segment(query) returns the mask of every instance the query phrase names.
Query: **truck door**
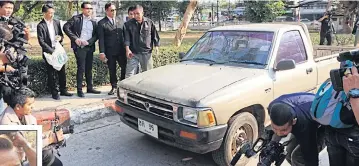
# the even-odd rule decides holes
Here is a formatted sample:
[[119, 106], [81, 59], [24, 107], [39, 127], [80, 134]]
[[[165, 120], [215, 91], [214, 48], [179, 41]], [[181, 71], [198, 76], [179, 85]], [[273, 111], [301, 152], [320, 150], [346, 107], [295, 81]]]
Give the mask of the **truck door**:
[[284, 33], [280, 41], [275, 61], [274, 66], [280, 61], [286, 59], [291, 59], [295, 61], [295, 68], [293, 69], [278, 71], [274, 71], [272, 76], [273, 80], [274, 98], [276, 98], [283, 94], [293, 93], [298, 92], [310, 92], [314, 90], [316, 86], [317, 78], [316, 64], [312, 59], [308, 59], [308, 54], [305, 47], [303, 40], [299, 31], [297, 30], [292, 30]]

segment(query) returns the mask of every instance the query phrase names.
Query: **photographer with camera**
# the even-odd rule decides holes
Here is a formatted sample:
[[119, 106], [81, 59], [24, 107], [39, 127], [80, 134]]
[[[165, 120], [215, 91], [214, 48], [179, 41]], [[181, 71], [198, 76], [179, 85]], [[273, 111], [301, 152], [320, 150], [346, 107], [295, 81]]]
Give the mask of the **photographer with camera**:
[[[32, 105], [35, 101], [35, 93], [28, 88], [24, 88], [17, 90], [13, 90], [9, 96], [4, 96], [4, 100], [9, 106], [5, 110], [0, 116], [0, 125], [37, 125], [37, 122], [34, 116], [31, 115], [32, 109]], [[43, 165], [62, 166], [62, 162], [55, 156], [53, 147], [49, 146], [49, 145], [58, 143], [64, 140], [63, 132], [64, 131], [60, 130], [56, 133], [50, 132], [43, 133], [43, 152], [42, 150]]]
[[[20, 22], [20, 20], [15, 19], [17, 18], [12, 17], [13, 12], [14, 8], [14, 1], [0, 1], [0, 13], [1, 21], [9, 22], [11, 19], [11, 22]], [[30, 36], [30, 30], [27, 26], [20, 30], [23, 30], [24, 32], [24, 34], [22, 35], [20, 35], [20, 37], [26, 39], [24, 40], [29, 40]], [[12, 28], [13, 25], [8, 25]]]
[[334, 27], [334, 25], [332, 19], [332, 14], [330, 11], [323, 14], [325, 15], [318, 20], [320, 22], [321, 22], [320, 39], [320, 44], [318, 45], [324, 45], [324, 41], [326, 38], [327, 42], [327, 45], [331, 45], [332, 43], [332, 37], [334, 32], [334, 34], [336, 33]]
[[318, 166], [319, 162], [318, 157], [319, 154], [318, 149], [322, 149], [321, 138], [317, 138], [319, 133], [322, 128], [319, 128], [320, 125], [314, 120], [312, 118], [310, 114], [310, 109], [315, 96], [314, 94], [308, 93], [295, 93], [291, 94], [282, 95], [270, 103], [268, 109], [271, 121], [271, 126], [274, 133], [274, 137], [284, 137], [291, 133], [292, 137], [291, 141], [286, 149], [287, 153], [286, 159], [291, 165], [298, 166]]
[[[358, 69], [353, 64], [351, 60], [343, 61], [346, 54], [340, 54], [338, 60], [346, 63], [339, 70], [335, 69], [331, 71], [331, 81], [327, 80], [318, 90], [317, 95], [312, 107], [316, 121], [326, 126], [326, 130], [325, 135], [328, 154], [329, 158], [329, 162], [331, 166], [340, 166], [344, 165], [349, 166], [359, 165], [359, 91], [359, 78]], [[350, 56], [355, 58], [355, 54]], [[341, 79], [341, 83], [336, 82]], [[318, 113], [315, 117], [315, 112], [319, 112]], [[325, 122], [329, 119], [329, 123]], [[337, 72], [340, 75], [336, 75]]]

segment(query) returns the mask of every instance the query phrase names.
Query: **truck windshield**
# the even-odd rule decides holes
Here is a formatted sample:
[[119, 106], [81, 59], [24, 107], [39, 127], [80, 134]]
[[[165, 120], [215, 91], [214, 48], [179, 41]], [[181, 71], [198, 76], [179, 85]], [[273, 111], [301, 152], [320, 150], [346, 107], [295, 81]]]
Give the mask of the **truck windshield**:
[[273, 36], [273, 32], [245, 31], [216, 31], [212, 32], [208, 32], [201, 37], [189, 51], [184, 59], [180, 61], [199, 61], [207, 63], [217, 64], [232, 63], [236, 63], [256, 65], [266, 65], [267, 60], [271, 49]]

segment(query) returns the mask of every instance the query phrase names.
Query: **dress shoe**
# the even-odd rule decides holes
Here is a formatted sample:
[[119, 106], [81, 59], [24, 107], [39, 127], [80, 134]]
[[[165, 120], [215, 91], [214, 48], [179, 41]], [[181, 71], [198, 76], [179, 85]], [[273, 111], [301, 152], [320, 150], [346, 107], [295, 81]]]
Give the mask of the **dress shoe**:
[[94, 89], [89, 89], [88, 88], [87, 93], [100, 94], [102, 92]]
[[83, 92], [82, 91], [78, 91], [77, 93], [78, 97], [85, 97]]
[[59, 94], [55, 93], [56, 94], [52, 94], [52, 98], [56, 100], [60, 100], [60, 98]]
[[108, 95], [112, 95], [116, 92], [116, 88], [112, 88], [108, 94]]
[[72, 96], [74, 95], [66, 91], [64, 91], [59, 94], [62, 96]]

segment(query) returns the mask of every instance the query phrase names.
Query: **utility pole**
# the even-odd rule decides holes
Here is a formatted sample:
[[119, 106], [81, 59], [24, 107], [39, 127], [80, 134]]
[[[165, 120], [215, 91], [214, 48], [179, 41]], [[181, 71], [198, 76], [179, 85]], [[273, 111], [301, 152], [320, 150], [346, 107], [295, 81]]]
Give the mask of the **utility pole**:
[[212, 9], [211, 18], [211, 27], [213, 25], [214, 21], [214, 5], [212, 1], [211, 6], [211, 11]]
[[217, 23], [219, 23], [219, 0], [217, 0], [217, 14], [216, 15], [217, 19]]

